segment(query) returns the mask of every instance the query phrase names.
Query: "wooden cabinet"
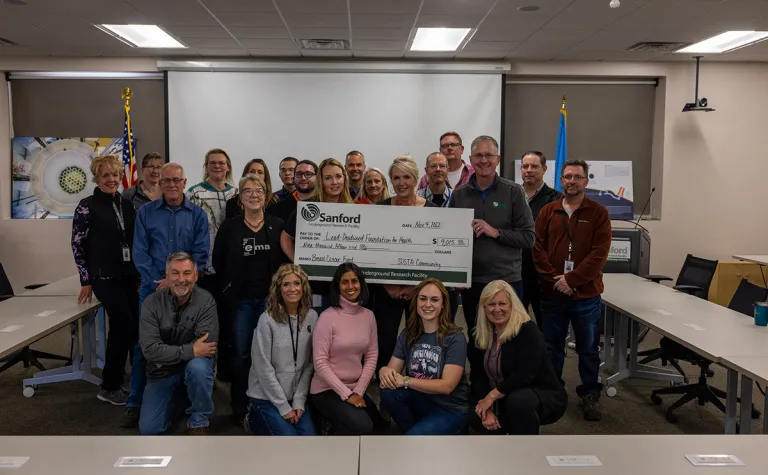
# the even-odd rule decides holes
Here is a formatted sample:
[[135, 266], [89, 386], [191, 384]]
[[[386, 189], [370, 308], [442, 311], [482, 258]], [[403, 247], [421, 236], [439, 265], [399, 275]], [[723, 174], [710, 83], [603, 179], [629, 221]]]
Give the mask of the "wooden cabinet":
[[727, 307], [737, 288], [742, 279], [746, 278], [750, 282], [761, 287], [765, 287], [768, 280], [768, 267], [763, 266], [761, 276], [761, 266], [758, 264], [735, 260], [725, 260], [719, 262], [709, 291], [709, 301]]

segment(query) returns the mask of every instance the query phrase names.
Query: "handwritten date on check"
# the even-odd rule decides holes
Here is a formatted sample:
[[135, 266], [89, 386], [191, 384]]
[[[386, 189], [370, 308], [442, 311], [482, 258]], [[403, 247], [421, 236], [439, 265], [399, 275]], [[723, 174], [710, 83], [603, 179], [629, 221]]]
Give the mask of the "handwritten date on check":
[[330, 281], [337, 266], [345, 262], [353, 262], [362, 268], [368, 283], [416, 284], [428, 277], [439, 278], [446, 286], [466, 286], [471, 285], [473, 238], [471, 223], [475, 213], [470, 209], [376, 206], [299, 202], [297, 210], [297, 225], [295, 247], [295, 262], [305, 270], [312, 280]]

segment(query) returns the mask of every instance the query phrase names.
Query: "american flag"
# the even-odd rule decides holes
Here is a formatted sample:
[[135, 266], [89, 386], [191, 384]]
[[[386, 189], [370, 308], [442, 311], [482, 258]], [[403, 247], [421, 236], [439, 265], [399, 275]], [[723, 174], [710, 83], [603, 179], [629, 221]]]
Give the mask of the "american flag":
[[124, 189], [130, 188], [138, 183], [137, 172], [137, 168], [135, 156], [135, 144], [136, 142], [131, 129], [130, 106], [126, 104], [125, 109], [124, 134], [123, 139], [123, 161], [125, 169], [123, 180], [123, 185]]

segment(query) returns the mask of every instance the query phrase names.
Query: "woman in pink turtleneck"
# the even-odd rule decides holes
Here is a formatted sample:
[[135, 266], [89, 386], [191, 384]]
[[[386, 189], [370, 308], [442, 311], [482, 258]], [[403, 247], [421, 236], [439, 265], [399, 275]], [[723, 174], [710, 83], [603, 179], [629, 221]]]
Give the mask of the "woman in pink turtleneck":
[[336, 269], [330, 289], [331, 306], [320, 315], [313, 333], [313, 354], [315, 371], [310, 388], [311, 399], [318, 411], [331, 422], [337, 435], [364, 435], [372, 432], [377, 412], [375, 405], [365, 394], [368, 385], [375, 371], [378, 354], [377, 331], [373, 312], [361, 306], [368, 300], [369, 292], [361, 269], [353, 263], [343, 263]]

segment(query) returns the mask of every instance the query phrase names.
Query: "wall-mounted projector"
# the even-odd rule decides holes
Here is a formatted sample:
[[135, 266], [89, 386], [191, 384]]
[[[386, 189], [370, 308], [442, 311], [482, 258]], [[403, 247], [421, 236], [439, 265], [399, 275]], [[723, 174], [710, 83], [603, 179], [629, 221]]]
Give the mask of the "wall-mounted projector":
[[708, 102], [706, 98], [699, 99], [698, 95], [699, 93], [699, 78], [700, 60], [703, 56], [696, 56], [696, 68], [695, 91], [695, 98], [694, 102], [686, 103], [683, 108], [681, 112], [711, 112], [716, 110], [708, 106]]

